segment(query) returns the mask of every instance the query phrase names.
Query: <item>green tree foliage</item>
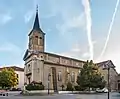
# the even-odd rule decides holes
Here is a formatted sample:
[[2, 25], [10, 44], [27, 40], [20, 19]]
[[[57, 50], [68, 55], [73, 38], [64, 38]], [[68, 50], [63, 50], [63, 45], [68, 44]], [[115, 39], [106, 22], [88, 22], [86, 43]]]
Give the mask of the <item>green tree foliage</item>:
[[44, 84], [43, 86], [42, 82], [37, 82], [33, 81], [33, 82], [29, 84], [26, 86], [26, 90], [30, 90], [28, 91], [33, 90], [44, 90]]
[[18, 81], [17, 75], [14, 70], [10, 68], [8, 69], [9, 68], [4, 68], [0, 73], [0, 86], [3, 88], [10, 87], [8, 88], [15, 87], [17, 85]]
[[81, 90], [86, 90], [86, 89], [90, 90], [90, 88], [94, 88], [92, 89], [97, 88], [104, 88], [106, 83], [104, 80], [104, 79], [101, 75], [98, 70], [98, 67], [94, 64], [92, 60], [90, 62], [88, 61], [84, 64], [82, 69], [81, 70], [81, 71], [77, 79], [77, 82], [79, 86], [78, 88]]
[[0, 73], [0, 85], [2, 88], [9, 87], [10, 87], [10, 75], [8, 71], [6, 70], [8, 69], [3, 69]]
[[17, 75], [14, 70], [15, 69], [9, 68], [8, 71], [10, 75], [10, 81], [11, 87], [14, 87], [18, 85], [18, 79]]

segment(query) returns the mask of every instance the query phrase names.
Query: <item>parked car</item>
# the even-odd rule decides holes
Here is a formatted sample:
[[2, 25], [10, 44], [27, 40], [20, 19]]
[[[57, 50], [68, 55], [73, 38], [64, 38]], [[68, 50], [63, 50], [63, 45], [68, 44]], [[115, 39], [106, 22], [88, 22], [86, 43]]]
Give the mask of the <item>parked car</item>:
[[106, 88], [102, 88], [104, 89], [97, 89], [96, 92], [103, 93], [107, 93], [108, 91], [108, 89]]

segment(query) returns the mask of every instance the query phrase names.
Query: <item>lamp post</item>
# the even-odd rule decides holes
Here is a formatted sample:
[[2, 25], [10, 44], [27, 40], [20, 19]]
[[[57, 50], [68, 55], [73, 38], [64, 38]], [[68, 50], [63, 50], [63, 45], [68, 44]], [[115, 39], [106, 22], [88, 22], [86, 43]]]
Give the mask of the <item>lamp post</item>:
[[110, 81], [109, 83], [110, 77], [109, 78], [110, 74], [110, 68], [111, 68], [108, 63], [107, 61], [107, 64], [104, 65], [103, 70], [107, 70], [108, 72], [107, 77], [108, 75], [107, 79], [108, 77], [108, 99], [109, 99], [110, 93], [110, 89], [109, 91], [110, 87], [109, 89], [110, 85]]
[[116, 66], [111, 65], [111, 61], [109, 60], [104, 66], [103, 70], [104, 68], [104, 70], [107, 69], [108, 73], [107, 77], [108, 75], [108, 99], [110, 99], [110, 68], [114, 68]]
[[108, 68], [108, 99], [109, 99], [109, 95], [110, 89], [110, 80], [109, 82], [110, 78], [109, 80], [110, 76], [110, 68], [108, 66], [107, 70]]
[[49, 72], [48, 77], [48, 95], [49, 93], [49, 88], [50, 76], [51, 76]]

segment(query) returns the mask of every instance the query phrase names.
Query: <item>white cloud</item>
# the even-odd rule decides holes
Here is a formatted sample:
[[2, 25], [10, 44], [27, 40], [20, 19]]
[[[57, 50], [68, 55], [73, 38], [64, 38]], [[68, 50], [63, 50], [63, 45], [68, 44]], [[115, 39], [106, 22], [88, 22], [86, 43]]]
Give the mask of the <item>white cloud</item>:
[[[90, 53], [87, 51], [88, 49], [86, 48], [86, 46], [83, 47], [83, 46], [82, 47], [77, 42], [76, 45], [72, 46], [70, 50], [68, 50], [62, 53], [59, 53], [65, 56], [72, 57], [72, 58], [76, 58], [81, 60], [88, 60], [90, 56]], [[77, 45], [77, 46], [76, 46]]]
[[2, 44], [1, 44], [0, 48], [0, 52], [9, 52], [12, 53], [10, 52], [14, 53], [21, 52], [21, 49], [17, 46], [11, 43], [6, 42]]
[[[18, 67], [18, 63], [20, 67], [21, 65], [23, 68], [23, 63], [24, 63], [22, 58], [24, 53], [23, 54], [23, 50], [20, 48], [18, 48], [20, 47], [12, 43], [8, 42], [3, 42], [5, 43], [0, 44], [1, 45], [0, 48], [0, 54], [5, 54], [1, 57], [0, 58], [1, 62], [0, 65], [4, 66], [8, 65], [6, 66], [11, 65], [15, 65], [16, 66], [17, 65]], [[6, 60], [8, 61], [5, 61]]]
[[12, 16], [8, 13], [6, 14], [0, 14], [0, 24], [5, 24], [11, 20], [12, 20]]
[[60, 54], [65, 56], [77, 58], [80, 58], [81, 50], [79, 44], [75, 43], [77, 44], [72, 45], [71, 49], [65, 52], [61, 53]]
[[101, 39], [102, 40], [98, 41], [97, 42], [95, 45], [95, 59], [94, 57], [95, 62], [99, 62], [107, 60], [112, 60], [114, 64], [115, 65], [118, 72], [120, 73], [120, 60], [119, 62], [120, 56], [120, 46], [118, 45], [119, 43], [117, 42], [120, 42], [119, 36], [114, 34], [115, 33], [119, 32], [118, 28], [117, 30], [116, 28], [113, 34], [112, 32], [111, 38], [108, 45], [106, 50], [104, 54], [101, 58], [98, 59], [99, 56], [101, 51], [102, 51], [102, 49], [104, 45], [105, 40]]
[[[70, 31], [73, 29], [80, 29], [77, 32], [78, 37], [80, 32], [81, 34], [81, 30], [84, 30], [85, 28], [86, 23], [85, 16], [83, 12], [81, 13], [80, 9], [73, 8], [74, 4], [72, 4], [72, 1], [68, 2], [67, 0], [62, 1], [64, 0], [55, 1], [57, 0], [52, 0], [50, 1], [51, 5], [50, 9], [52, 10], [51, 12], [46, 18], [58, 15], [61, 21], [60, 23], [55, 23], [57, 24], [56, 27], [62, 36], [61, 38], [66, 40], [65, 43], [67, 42], [67, 39], [70, 39], [70, 41], [68, 41], [68, 45], [72, 44], [72, 46], [75, 39], [73, 39], [73, 36], [70, 36]], [[82, 60], [83, 59], [87, 60], [90, 55], [89, 56], [88, 49], [88, 44], [86, 44], [83, 40], [82, 45], [81, 42], [74, 43], [75, 44], [77, 45], [77, 44], [81, 46], [75, 47], [74, 45], [68, 50], [61, 53], [60, 54], [67, 56], [68, 56], [80, 59]], [[114, 46], [117, 44], [109, 43], [110, 47], [106, 49], [111, 49], [113, 50], [106, 51], [105, 54], [102, 59], [98, 60], [100, 61], [104, 61], [110, 59], [111, 59], [116, 66], [117, 66], [117, 70], [120, 72], [120, 60], [119, 62], [120, 56], [120, 47], [118, 48], [116, 48], [120, 45], [117, 45], [117, 47]], [[97, 58], [99, 55], [101, 51], [104, 44], [104, 39], [101, 35], [105, 34], [106, 28], [102, 29], [98, 29], [95, 34], [95, 38], [93, 42], [94, 46], [94, 60], [97, 61], [98, 61]], [[119, 33], [117, 29], [116, 28], [114, 33], [118, 33], [117, 36]], [[115, 39], [114, 38], [113, 42], [120, 42]], [[95, 27], [92, 28], [94, 31], [96, 26], [94, 25]], [[104, 26], [104, 22], [102, 25]], [[94, 34], [93, 32], [92, 30], [92, 34]], [[86, 38], [87, 40], [87, 36], [86, 34]], [[77, 11], [77, 15], [76, 13]], [[99, 21], [101, 21], [100, 19]], [[101, 27], [100, 25], [99, 27]], [[118, 35], [117, 37], [119, 37]], [[69, 3], [66, 3], [67, 2]], [[64, 44], [63, 45], [64, 47]]]
[[66, 32], [67, 34], [69, 30], [78, 28], [79, 29], [85, 29], [85, 22], [84, 13], [79, 14], [81, 15], [75, 16], [71, 18], [67, 17], [69, 18], [65, 18], [64, 23], [60, 25], [58, 25], [56, 26], [60, 33], [64, 35]]
[[[61, 52], [60, 54], [67, 56], [76, 58], [81, 59], [83, 58], [84, 60], [85, 58], [84, 56], [84, 59], [82, 53], [84, 52], [85, 53], [87, 52], [86, 48], [82, 48], [83, 45], [84, 47], [84, 44], [80, 45], [82, 44], [77, 41], [79, 41], [77, 37], [75, 41], [75, 37], [74, 40], [72, 35], [73, 34], [73, 35], [76, 34], [71, 33], [72, 30], [78, 30], [77, 33], [79, 36], [81, 32], [82, 35], [82, 32], [80, 31], [84, 31], [86, 26], [86, 21], [84, 12], [81, 11], [75, 8], [74, 7], [72, 4], [72, 3], [67, 4], [57, 3], [54, 2], [54, 6], [55, 5], [54, 7], [52, 3], [52, 15], [59, 15], [61, 18], [61, 22], [56, 24], [56, 27], [61, 35], [62, 39], [65, 39], [65, 43], [66, 43], [71, 46], [70, 50], [64, 51], [66, 52]], [[70, 45], [71, 43], [72, 45], [72, 46]], [[86, 37], [87, 39], [87, 36]], [[75, 42], [76, 41], [78, 42]], [[87, 57], [86, 58], [87, 60]]]
[[90, 57], [90, 53], [86, 52], [84, 53], [83, 53], [82, 57], [88, 59]]
[[120, 51], [112, 51], [110, 52], [106, 52], [106, 56], [105, 54], [101, 59], [97, 60], [95, 60], [95, 62], [99, 62], [107, 60], [112, 60], [113, 64], [115, 65], [118, 72], [120, 73], [120, 61], [119, 63], [120, 55]]
[[73, 52], [81, 52], [80, 45], [76, 43], [75, 46], [74, 44], [71, 50]]
[[31, 10], [27, 12], [24, 16], [25, 23], [28, 23], [30, 21], [34, 14], [34, 10]]

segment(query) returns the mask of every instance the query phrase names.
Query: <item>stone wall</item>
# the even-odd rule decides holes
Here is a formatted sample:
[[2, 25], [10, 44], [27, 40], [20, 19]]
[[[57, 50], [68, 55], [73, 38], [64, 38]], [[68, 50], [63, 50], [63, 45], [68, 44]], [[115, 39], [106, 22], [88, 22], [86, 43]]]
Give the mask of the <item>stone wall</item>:
[[[118, 74], [117, 73], [115, 69], [113, 68], [111, 68], [110, 71], [110, 77], [109, 75], [110, 79], [110, 89], [113, 90], [117, 90], [117, 79], [116, 78]], [[108, 80], [108, 70], [103, 70], [103, 68], [101, 67], [99, 67], [99, 70], [102, 75], [107, 83], [106, 86], [107, 88]]]
[[[66, 86], [67, 82], [71, 81], [69, 82], [71, 82], [72, 73], [74, 72], [75, 76], [75, 80], [73, 82], [74, 86], [76, 83], [77, 77], [79, 70], [78, 68], [72, 68], [68, 67], [70, 68], [63, 66], [59, 65], [61, 66], [54, 64], [44, 64], [44, 83], [46, 90], [48, 87], [48, 78], [49, 72], [51, 76], [50, 75], [50, 80], [49, 84], [50, 82], [50, 87], [48, 88], [53, 89], [53, 80], [52, 71], [52, 67], [55, 67], [56, 68], [57, 86], [58, 90], [61, 90], [61, 85], [62, 85]], [[58, 77], [58, 73], [61, 72], [61, 79], [59, 82]]]

